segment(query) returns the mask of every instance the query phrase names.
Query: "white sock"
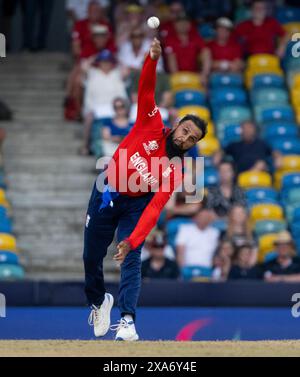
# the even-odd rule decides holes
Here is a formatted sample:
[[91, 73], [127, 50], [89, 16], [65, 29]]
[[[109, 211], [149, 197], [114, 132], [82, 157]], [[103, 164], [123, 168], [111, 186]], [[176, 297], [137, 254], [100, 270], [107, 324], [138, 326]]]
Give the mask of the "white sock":
[[128, 314], [126, 314], [123, 318], [128, 322], [133, 321], [133, 319], [132, 315]]

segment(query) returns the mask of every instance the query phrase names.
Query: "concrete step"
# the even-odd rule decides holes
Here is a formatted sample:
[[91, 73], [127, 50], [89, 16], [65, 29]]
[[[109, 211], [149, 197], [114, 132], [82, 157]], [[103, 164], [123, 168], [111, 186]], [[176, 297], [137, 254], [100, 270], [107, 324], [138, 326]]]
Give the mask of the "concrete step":
[[83, 173], [74, 175], [73, 173], [63, 174], [56, 174], [55, 178], [53, 175], [46, 172], [43, 172], [40, 174], [33, 175], [29, 173], [13, 173], [15, 172], [6, 174], [7, 184], [12, 188], [24, 188], [28, 191], [29, 190], [35, 190], [43, 192], [44, 190], [63, 191], [69, 192], [72, 191], [85, 191], [83, 190], [89, 191], [91, 190], [94, 182], [94, 176], [88, 173]]

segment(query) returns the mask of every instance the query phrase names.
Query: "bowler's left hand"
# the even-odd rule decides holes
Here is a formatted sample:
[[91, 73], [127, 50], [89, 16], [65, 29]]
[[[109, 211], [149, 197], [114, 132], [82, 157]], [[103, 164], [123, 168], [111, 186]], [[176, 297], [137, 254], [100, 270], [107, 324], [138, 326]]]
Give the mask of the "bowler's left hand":
[[125, 241], [121, 241], [117, 246], [118, 251], [117, 254], [115, 254], [113, 258], [114, 260], [119, 262], [122, 263], [127, 255], [130, 251], [131, 249], [129, 243]]

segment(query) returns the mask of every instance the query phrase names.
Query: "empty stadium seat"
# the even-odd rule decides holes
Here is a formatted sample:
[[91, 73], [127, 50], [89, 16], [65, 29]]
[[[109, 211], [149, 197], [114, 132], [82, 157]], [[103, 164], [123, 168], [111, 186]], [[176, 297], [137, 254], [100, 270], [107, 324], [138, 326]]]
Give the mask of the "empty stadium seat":
[[219, 177], [217, 169], [213, 167], [209, 167], [211, 168], [205, 168], [204, 173], [204, 187], [208, 187], [217, 185], [219, 181]]
[[238, 106], [242, 105], [242, 106], [247, 104], [247, 96], [245, 90], [240, 88], [232, 88], [226, 87], [224, 88], [217, 88], [212, 90], [210, 94], [210, 102], [213, 107], [213, 108], [217, 110], [219, 106], [234, 106], [232, 105]]
[[278, 194], [277, 193], [273, 188], [254, 188], [247, 190], [245, 193], [248, 204], [252, 205], [253, 204], [260, 202], [269, 203], [273, 203], [277, 201]]
[[9, 234], [4, 233], [0, 233], [0, 252], [1, 250], [10, 251], [16, 251], [16, 241], [15, 237]]
[[283, 154], [286, 155], [296, 154], [300, 154], [300, 139], [296, 139], [295, 137], [285, 137], [283, 138], [278, 138], [272, 139], [270, 140], [270, 144], [272, 148], [274, 151], [278, 151]]
[[190, 89], [203, 90], [202, 86], [200, 82], [200, 77], [197, 73], [181, 71], [173, 74], [172, 73], [170, 79], [171, 87], [173, 92], [176, 92], [180, 90]]
[[23, 279], [24, 277], [24, 271], [22, 267], [18, 265], [12, 264], [0, 264], [0, 280], [16, 280]]
[[229, 86], [230, 88], [237, 87], [242, 87], [243, 85], [243, 79], [242, 75], [238, 74], [228, 73], [225, 74], [221, 73], [212, 73], [210, 77], [210, 85], [212, 89]]
[[263, 89], [259, 89], [252, 91], [251, 96], [252, 102], [255, 104], [268, 104], [266, 103], [277, 105], [283, 105], [288, 104], [289, 100], [288, 96], [288, 92], [284, 89], [278, 88], [261, 88]]
[[178, 91], [175, 95], [175, 106], [178, 108], [185, 106], [196, 105], [201, 106], [205, 106], [206, 102], [205, 94], [203, 92], [196, 90], [180, 90], [182, 91]]
[[252, 188], [257, 188], [261, 187], [265, 188], [273, 186], [272, 185], [272, 180], [271, 175], [265, 172], [245, 171], [247, 172], [240, 173], [238, 177], [238, 185], [242, 188], [246, 190]]
[[266, 234], [260, 237], [259, 240], [259, 245], [258, 260], [259, 262], [263, 262], [265, 258], [266, 254], [267, 254], [274, 251], [274, 242], [278, 237], [279, 236], [275, 233], [269, 233], [271, 234]]
[[294, 173], [289, 173], [285, 174], [282, 178], [281, 185], [281, 189], [284, 191], [291, 190], [289, 189], [295, 188], [299, 188], [300, 184], [300, 172], [296, 172]]
[[255, 205], [251, 208], [250, 215], [250, 220], [253, 227], [254, 227], [256, 222], [258, 221], [267, 220], [283, 220], [283, 211], [281, 206], [277, 204], [274, 204], [262, 203], [260, 204]]
[[280, 6], [282, 7], [277, 7], [276, 12], [276, 19], [282, 24], [286, 24], [292, 22], [296, 22], [300, 20], [300, 9], [295, 7], [287, 6]]
[[14, 264], [18, 265], [19, 263], [19, 258], [17, 254], [13, 253], [10, 251], [0, 251], [0, 264]]
[[277, 107], [272, 107], [262, 111], [262, 122], [268, 122], [276, 120], [291, 122], [293, 122], [295, 118], [293, 109], [289, 106], [275, 106]]
[[281, 122], [272, 122], [270, 123], [266, 123], [261, 126], [262, 130], [262, 135], [263, 137], [266, 141], [273, 140], [278, 137], [291, 137], [296, 138], [298, 135], [298, 129], [295, 123]]
[[241, 139], [241, 126], [239, 125], [229, 125], [225, 127], [224, 131], [219, 133], [219, 137], [221, 138], [222, 146], [225, 147], [231, 143], [234, 142], [240, 141]]
[[183, 118], [185, 115], [190, 114], [196, 115], [203, 119], [207, 121], [210, 119], [210, 114], [209, 110], [205, 107], [197, 106], [187, 106], [180, 108], [178, 112], [178, 116], [179, 118]]
[[218, 122], [221, 122], [231, 124], [238, 124], [246, 120], [252, 119], [251, 118], [251, 112], [249, 108], [244, 106], [227, 106], [222, 108], [221, 108], [218, 114], [218, 119], [217, 117]]
[[277, 233], [281, 231], [286, 230], [287, 228], [286, 222], [283, 220], [263, 220], [255, 222], [254, 231], [256, 237], [260, 237], [263, 235], [270, 233]]
[[[294, 34], [299, 33], [300, 33], [300, 22], [289, 22], [284, 25], [283, 26], [286, 32], [291, 36]], [[300, 17], [299, 19], [298, 21], [300, 20]]]
[[268, 54], [254, 54], [249, 57], [247, 63], [247, 68], [255, 70], [260, 68], [269, 69], [279, 68], [280, 66], [280, 61], [278, 57], [274, 55]]
[[212, 274], [212, 269], [207, 267], [199, 266], [186, 266], [181, 269], [181, 273], [184, 280], [193, 280], [196, 278], [210, 278]]
[[198, 142], [199, 154], [203, 156], [211, 156], [215, 153], [220, 149], [220, 144], [217, 138], [213, 137], [207, 137]]
[[252, 83], [252, 89], [265, 88], [284, 88], [284, 79], [282, 75], [270, 74], [257, 74], [253, 76]]

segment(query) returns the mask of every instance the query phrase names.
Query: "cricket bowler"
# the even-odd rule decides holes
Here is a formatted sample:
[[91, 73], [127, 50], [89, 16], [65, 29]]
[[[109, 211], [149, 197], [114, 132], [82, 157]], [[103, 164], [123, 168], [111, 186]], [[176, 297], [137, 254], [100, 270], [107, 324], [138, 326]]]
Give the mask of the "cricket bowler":
[[[111, 326], [111, 330], [116, 330], [115, 340], [134, 341], [139, 339], [135, 326], [136, 310], [141, 284], [141, 250], [146, 237], [158, 221], [161, 211], [183, 179], [183, 155], [206, 135], [207, 125], [205, 121], [196, 116], [187, 114], [171, 129], [164, 126], [159, 110], [155, 103], [156, 66], [162, 52], [159, 40], [154, 38], [142, 69], [138, 90], [138, 105], [136, 122], [127, 136], [120, 144], [105, 170], [107, 180], [103, 190], [99, 190], [97, 184], [94, 185], [87, 212], [84, 240], [85, 291], [91, 311], [88, 323], [94, 327], [94, 333], [96, 337], [104, 336], [110, 328], [110, 314], [114, 299], [105, 289], [103, 271], [103, 262], [116, 231], [118, 244], [114, 260], [120, 263], [121, 272], [118, 296], [118, 302], [121, 318], [117, 325]], [[159, 167], [158, 159], [164, 161]]]

